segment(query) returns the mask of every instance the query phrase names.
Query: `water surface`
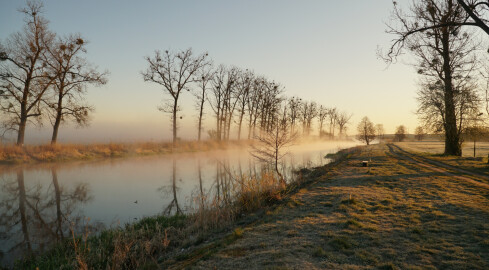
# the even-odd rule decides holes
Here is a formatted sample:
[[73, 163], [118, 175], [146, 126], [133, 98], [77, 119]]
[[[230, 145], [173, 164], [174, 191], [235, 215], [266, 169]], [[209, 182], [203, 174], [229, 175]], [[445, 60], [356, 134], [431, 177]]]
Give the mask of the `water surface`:
[[[93, 231], [133, 222], [143, 217], [159, 214], [172, 214], [176, 212], [191, 212], [195, 205], [195, 198], [205, 197], [208, 201], [217, 196], [221, 196], [224, 189], [229, 188], [226, 184], [240, 177], [258, 174], [264, 165], [254, 159], [246, 148], [145, 157], [106, 160], [102, 161], [3, 167], [0, 171], [0, 247], [2, 264], [9, 265], [13, 258], [19, 258], [23, 253], [39, 251], [60, 239], [70, 236], [71, 230], [78, 231], [90, 225]], [[327, 163], [326, 154], [336, 152], [340, 149], [355, 146], [357, 142], [317, 142], [292, 146], [284, 160], [282, 171], [290, 178], [290, 171], [297, 168], [318, 166]]]

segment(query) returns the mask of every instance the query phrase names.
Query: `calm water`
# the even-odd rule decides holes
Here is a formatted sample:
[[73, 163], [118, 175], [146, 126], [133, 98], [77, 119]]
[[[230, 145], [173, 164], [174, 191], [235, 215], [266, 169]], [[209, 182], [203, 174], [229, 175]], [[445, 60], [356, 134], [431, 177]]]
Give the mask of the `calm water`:
[[[8, 265], [16, 258], [27, 252], [41, 250], [57, 240], [70, 235], [70, 229], [78, 230], [88, 224], [95, 230], [113, 227], [136, 221], [142, 217], [160, 214], [171, 214], [177, 211], [192, 212], [195, 196], [201, 194], [208, 198], [219, 195], [219, 189], [223, 189], [221, 177], [225, 176], [229, 179], [243, 175], [253, 175], [259, 173], [262, 165], [258, 163], [252, 158], [247, 149], [234, 149], [232, 150], [121, 159], [92, 162], [85, 162], [17, 167], [12, 166], [0, 168], [0, 259], [3, 265]], [[324, 142], [298, 145], [289, 148], [289, 154], [284, 159], [284, 173], [297, 168], [318, 166], [327, 163], [326, 154], [336, 152], [340, 149], [355, 146], [357, 142]]]

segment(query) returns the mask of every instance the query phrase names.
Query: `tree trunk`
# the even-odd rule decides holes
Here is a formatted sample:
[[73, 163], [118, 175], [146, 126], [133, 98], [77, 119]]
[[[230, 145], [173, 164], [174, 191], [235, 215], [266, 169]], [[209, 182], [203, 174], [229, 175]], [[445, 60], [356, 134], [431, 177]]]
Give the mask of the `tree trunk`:
[[461, 156], [462, 154], [461, 146], [458, 132], [457, 127], [454, 99], [452, 80], [452, 73], [450, 65], [450, 49], [449, 38], [450, 34], [448, 29], [444, 28], [442, 31], [443, 61], [444, 83], [445, 119], [445, 155], [450, 155]]
[[18, 131], [17, 146], [23, 146], [24, 144], [25, 130], [27, 121], [27, 117], [22, 115], [20, 119], [19, 127]]
[[178, 97], [174, 99], [174, 101], [172, 123], [173, 126], [172, 127], [173, 136], [172, 149], [176, 146], [177, 138], [177, 112], [178, 104], [177, 106]]
[[204, 100], [205, 102], [204, 97], [201, 101], [200, 108], [199, 116], [198, 129], [198, 140], [200, 143], [201, 139], [202, 123], [203, 110], [204, 104]]
[[244, 115], [244, 109], [241, 111], [243, 111], [240, 116], [238, 131], [238, 135], [237, 138], [239, 142], [240, 139], [241, 132], [242, 126], [242, 122]]
[[53, 131], [52, 136], [51, 145], [55, 145], [57, 143], [57, 139], [59, 127], [61, 122], [62, 114], [62, 100], [59, 100], [58, 104], [56, 117], [55, 122], [53, 126]]

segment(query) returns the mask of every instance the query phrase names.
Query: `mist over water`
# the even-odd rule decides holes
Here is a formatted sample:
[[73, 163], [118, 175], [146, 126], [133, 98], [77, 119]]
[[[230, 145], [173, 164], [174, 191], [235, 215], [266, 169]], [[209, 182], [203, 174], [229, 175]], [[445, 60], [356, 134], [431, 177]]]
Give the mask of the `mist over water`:
[[[235, 177], [259, 174], [263, 164], [257, 163], [251, 156], [247, 148], [235, 148], [227, 150], [218, 150], [206, 152], [191, 153], [86, 162], [75, 162], [63, 164], [48, 164], [17, 166], [10, 166], [0, 171], [0, 204], [2, 216], [1, 232], [3, 240], [0, 249], [5, 256], [2, 263], [11, 263], [11, 259], [19, 256], [30, 249], [39, 250], [70, 234], [70, 223], [75, 222], [75, 228], [81, 229], [86, 224], [93, 226], [93, 230], [118, 226], [136, 221], [146, 216], [161, 214], [173, 214], [178, 211], [190, 213], [195, 206], [194, 198], [199, 194], [204, 194], [209, 201], [213, 196], [219, 196], [219, 184], [224, 176], [229, 182]], [[290, 154], [284, 158], [283, 170], [289, 178], [293, 169], [323, 165], [329, 162], [324, 156], [340, 149], [355, 146], [356, 142], [335, 142], [308, 143], [289, 147]], [[15, 211], [11, 209], [20, 209], [23, 211]]]

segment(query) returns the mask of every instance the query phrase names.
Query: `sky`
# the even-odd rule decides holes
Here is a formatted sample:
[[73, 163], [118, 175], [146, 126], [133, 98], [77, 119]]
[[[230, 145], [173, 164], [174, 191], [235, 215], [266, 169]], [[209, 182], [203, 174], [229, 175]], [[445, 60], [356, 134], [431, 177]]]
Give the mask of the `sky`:
[[[348, 132], [354, 135], [358, 121], [366, 115], [373, 122], [383, 124], [387, 133], [393, 133], [396, 126], [403, 124], [412, 132], [418, 124], [416, 109], [417, 76], [414, 68], [406, 63], [409, 59], [405, 58], [395, 64], [387, 65], [376, 56], [378, 47], [387, 49], [393, 37], [384, 32], [392, 7], [391, 0], [366, 1], [362, 0], [338, 1], [328, 0], [306, 1], [272, 0], [231, 1], [227, 0], [193, 1], [133, 1], [117, 0], [100, 1], [48, 0], [44, 2], [44, 16], [50, 21], [49, 28], [60, 36], [78, 32], [89, 42], [87, 59], [101, 70], [109, 70], [108, 83], [101, 87], [89, 87], [86, 99], [95, 109], [90, 127], [81, 129], [67, 124], [60, 129], [59, 138], [60, 142], [87, 142], [158, 141], [171, 139], [170, 117], [156, 109], [168, 95], [161, 87], [143, 81], [141, 73], [147, 67], [143, 56], [151, 56], [155, 50], [183, 50], [191, 47], [197, 55], [206, 51], [216, 64], [232, 65], [250, 70], [283, 84], [286, 96], [296, 96], [354, 114]], [[0, 42], [23, 27], [23, 15], [17, 11], [25, 2], [15, 0], [0, 0]], [[180, 136], [186, 139], [196, 139], [197, 113], [194, 108], [192, 95], [182, 96], [182, 118], [179, 131]], [[29, 127], [25, 141], [34, 143], [49, 142], [51, 129], [48, 122], [43, 128]], [[213, 129], [212, 112], [208, 107], [204, 130]]]

